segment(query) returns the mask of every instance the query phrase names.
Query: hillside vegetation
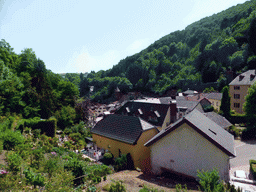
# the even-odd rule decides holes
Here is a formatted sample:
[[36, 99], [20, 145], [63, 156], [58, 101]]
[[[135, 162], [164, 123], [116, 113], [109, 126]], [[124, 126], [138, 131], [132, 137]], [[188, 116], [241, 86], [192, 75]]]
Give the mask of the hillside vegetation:
[[88, 86], [95, 86], [92, 98], [97, 101], [110, 97], [113, 92], [113, 87], [118, 86], [123, 87], [123, 91], [129, 88], [136, 91], [150, 92], [162, 95], [168, 90], [173, 88], [178, 89], [182, 89], [192, 84], [199, 84], [211, 82], [218, 82], [217, 87], [220, 91], [224, 85], [228, 84], [228, 79], [226, 73], [229, 70], [235, 73], [244, 71], [255, 67], [256, 51], [256, 41], [255, 37], [256, 27], [256, 0], [251, 0], [243, 4], [239, 4], [217, 14], [202, 19], [188, 26], [184, 30], [173, 32], [161, 38], [139, 53], [128, 57], [122, 60], [116, 65], [106, 71], [101, 70], [96, 73], [93, 71], [86, 76], [80, 83], [80, 96], [89, 95], [89, 90]]

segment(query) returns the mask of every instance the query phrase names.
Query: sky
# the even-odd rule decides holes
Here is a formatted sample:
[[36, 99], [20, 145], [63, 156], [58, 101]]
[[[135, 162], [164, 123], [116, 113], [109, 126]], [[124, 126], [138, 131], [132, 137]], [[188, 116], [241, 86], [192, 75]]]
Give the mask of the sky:
[[26, 48], [32, 48], [38, 58], [44, 61], [46, 68], [55, 73], [83, 73], [93, 71], [106, 70], [111, 68], [121, 60], [125, 58], [141, 51], [162, 37], [178, 30], [183, 30], [186, 26], [207, 16], [213, 15], [235, 5], [244, 3], [246, 0], [148, 0], [131, 0], [127, 1], [113, 0], [50, 0], [0, 0], [0, 39], [5, 39], [14, 49], [15, 53], [19, 54]]

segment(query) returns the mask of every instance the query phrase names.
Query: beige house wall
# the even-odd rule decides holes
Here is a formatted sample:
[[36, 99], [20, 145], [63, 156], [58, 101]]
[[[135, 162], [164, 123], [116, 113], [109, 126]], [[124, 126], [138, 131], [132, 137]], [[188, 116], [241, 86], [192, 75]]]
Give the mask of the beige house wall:
[[200, 134], [188, 125], [185, 123], [178, 128], [150, 146], [151, 152], [151, 160], [152, 172], [155, 174], [160, 174], [163, 168], [189, 176], [197, 178], [197, 170], [211, 170], [217, 168], [219, 172], [221, 179], [228, 181], [229, 179], [229, 156], [226, 154]]
[[169, 107], [167, 112], [166, 115], [166, 116], [162, 125], [162, 127], [158, 127], [159, 131], [163, 130], [164, 129], [169, 125], [170, 125], [171, 120], [170, 113], [170, 107]]
[[119, 141], [115, 140], [102, 136], [96, 134], [92, 134], [93, 139], [98, 147], [102, 148], [109, 151], [113, 154], [115, 158], [120, 156], [119, 155], [119, 149], [121, 153], [122, 154], [126, 154], [130, 153], [132, 157], [134, 164], [135, 167], [139, 167], [142, 171], [146, 172], [151, 170], [150, 157], [150, 150], [149, 148], [144, 146], [145, 143], [159, 132], [155, 129], [151, 129], [142, 133], [136, 145], [133, 145], [129, 144]]
[[[239, 90], [235, 90], [234, 87], [235, 87], [234, 85], [230, 85], [229, 87], [229, 91], [231, 99], [230, 101], [231, 105], [231, 110], [235, 110], [236, 112], [241, 114], [244, 113], [243, 109], [243, 105], [245, 102], [245, 96], [247, 95], [248, 87], [249, 89], [250, 85], [240, 85], [239, 84], [240, 88]], [[234, 98], [234, 94], [240, 94], [240, 99], [236, 99]], [[239, 103], [240, 105], [240, 107], [238, 108], [234, 107], [234, 103]]]
[[211, 104], [214, 108], [215, 110], [219, 111], [220, 110], [221, 100], [212, 99], [208, 99], [211, 103]]

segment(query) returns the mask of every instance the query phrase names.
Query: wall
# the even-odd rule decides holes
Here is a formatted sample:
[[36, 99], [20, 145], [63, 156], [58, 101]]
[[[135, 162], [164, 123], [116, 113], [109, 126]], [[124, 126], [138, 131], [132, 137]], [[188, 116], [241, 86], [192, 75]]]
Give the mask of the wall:
[[184, 123], [184, 124], [155, 143], [151, 147], [151, 158], [152, 172], [155, 174], [161, 174], [161, 167], [165, 168], [169, 170], [197, 178], [197, 170], [211, 170], [215, 167], [217, 167], [220, 174], [221, 178], [227, 181], [229, 178], [229, 157], [223, 152], [218, 148], [202, 136], [196, 132], [193, 128]]
[[[243, 109], [243, 105], [245, 102], [245, 96], [247, 95], [248, 87], [249, 89], [250, 85], [240, 85], [240, 90], [234, 90], [234, 85], [230, 85], [229, 90], [230, 95], [231, 99], [230, 101], [231, 105], [231, 109], [236, 111], [236, 112], [241, 114], [245, 112], [243, 111], [242, 107]], [[240, 94], [240, 99], [234, 99], [234, 94]], [[234, 103], [240, 103], [240, 107], [239, 108], [235, 108], [234, 105]]]
[[166, 116], [162, 125], [162, 127], [158, 127], [159, 132], [160, 131], [164, 129], [169, 125], [170, 125], [171, 118], [170, 115], [170, 107], [169, 107], [167, 112], [166, 115]]
[[214, 108], [215, 109], [218, 111], [220, 110], [221, 100], [211, 99], [209, 99], [209, 100]]
[[115, 158], [120, 156], [119, 155], [119, 149], [121, 152], [121, 154], [126, 154], [130, 153], [134, 162], [134, 167], [138, 167], [143, 170], [142, 171], [146, 172], [151, 170], [150, 163], [150, 150], [149, 148], [144, 146], [145, 143], [159, 132], [155, 129], [151, 129], [142, 133], [136, 145], [127, 144], [120, 141], [109, 139], [109, 138], [94, 134], [92, 134], [93, 140], [94, 141], [95, 141], [97, 146], [106, 150], [108, 150], [113, 154]]

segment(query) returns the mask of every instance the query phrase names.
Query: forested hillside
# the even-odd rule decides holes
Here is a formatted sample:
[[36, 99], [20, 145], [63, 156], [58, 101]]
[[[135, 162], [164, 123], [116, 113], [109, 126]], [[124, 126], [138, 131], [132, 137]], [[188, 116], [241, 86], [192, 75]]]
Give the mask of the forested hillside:
[[28, 118], [39, 117], [45, 120], [63, 109], [63, 107], [68, 107], [75, 108], [75, 97], [79, 95], [79, 88], [69, 81], [64, 79], [59, 75], [47, 70], [42, 59], [37, 58], [35, 52], [31, 49], [24, 49], [20, 54], [16, 54], [13, 49], [5, 40], [1, 40], [0, 45], [0, 117], [9, 114], [20, 114], [24, 118]]
[[117, 85], [122, 85], [125, 91], [129, 91], [128, 87], [135, 90], [159, 94], [163, 94], [168, 90], [173, 88], [180, 89], [186, 85], [199, 83], [218, 82], [218, 88], [220, 89], [228, 83], [226, 72], [231, 70], [235, 73], [244, 71], [248, 69], [255, 68], [256, 54], [256, 41], [255, 37], [256, 31], [256, 0], [251, 0], [228, 9], [212, 16], [204, 18], [188, 26], [184, 30], [173, 32], [163, 37], [141, 52], [121, 60], [118, 64], [113, 66], [113, 68], [106, 71], [92, 72], [80, 82], [80, 92], [81, 96], [88, 95], [89, 91], [88, 86], [94, 86], [95, 88], [91, 98], [97, 100], [109, 97], [112, 93], [113, 87]]

